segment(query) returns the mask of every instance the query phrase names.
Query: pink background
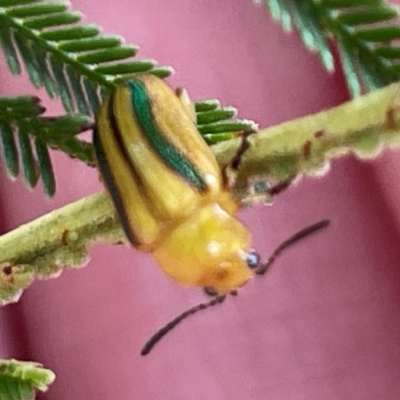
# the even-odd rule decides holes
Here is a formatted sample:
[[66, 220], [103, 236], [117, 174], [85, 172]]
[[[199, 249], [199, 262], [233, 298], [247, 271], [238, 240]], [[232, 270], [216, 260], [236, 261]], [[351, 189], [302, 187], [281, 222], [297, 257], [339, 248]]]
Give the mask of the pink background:
[[[78, 271], [67, 270], [59, 279], [34, 283], [19, 303], [0, 310], [0, 356], [36, 360], [53, 369], [59, 377], [43, 399], [71, 400], [186, 399], [362, 400], [395, 399], [400, 391], [400, 321], [398, 314], [400, 303], [399, 186], [395, 177], [399, 168], [398, 152], [387, 152], [376, 160], [366, 163], [351, 156], [335, 161], [329, 174], [319, 179], [307, 178], [277, 199], [273, 207], [259, 207], [241, 212], [240, 217], [253, 232], [255, 245], [265, 257], [282, 240], [298, 229], [326, 217], [332, 219], [332, 226], [321, 234], [301, 243], [283, 256], [267, 278], [255, 280], [224, 305], [194, 317], [165, 338], [148, 358], [139, 357], [140, 347], [150, 335], [173, 316], [205, 298], [199, 290], [184, 288], [168, 280], [158, 269], [151, 257], [121, 246], [97, 245], [91, 250], [91, 261], [88, 267]], [[105, 32], [122, 34], [127, 41], [141, 45], [140, 56], [154, 58], [161, 64], [173, 65], [177, 72], [170, 83], [187, 87], [193, 98], [215, 97], [240, 109], [240, 116], [254, 119], [264, 127], [330, 107], [345, 101], [348, 95], [341, 72], [330, 76], [324, 71], [317, 56], [307, 53], [296, 35], [286, 35], [269, 17], [264, 9], [253, 5], [250, 0], [191, 1], [123, 0], [117, 2], [74, 0], [73, 6], [86, 14], [86, 21], [101, 24]], [[96, 172], [60, 154], [53, 154], [59, 191], [53, 200], [45, 199], [40, 188], [32, 192], [27, 191], [20, 179], [12, 184], [1, 170], [1, 230], [5, 232], [48, 211], [102, 189]], [[0, 59], [1, 94], [33, 93], [26, 79], [10, 78], [4, 60]]]

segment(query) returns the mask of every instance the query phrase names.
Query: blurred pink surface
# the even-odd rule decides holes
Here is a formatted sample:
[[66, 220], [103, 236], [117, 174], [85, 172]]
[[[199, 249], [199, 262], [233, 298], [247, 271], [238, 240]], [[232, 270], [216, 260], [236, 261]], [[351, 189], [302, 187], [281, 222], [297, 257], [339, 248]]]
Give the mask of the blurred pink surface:
[[[395, 399], [400, 391], [400, 321], [398, 314], [400, 303], [400, 258], [399, 235], [400, 217], [398, 173], [400, 165], [398, 152], [388, 152], [367, 164], [351, 156], [336, 160], [326, 176], [316, 179], [306, 178], [276, 200], [273, 207], [259, 207], [241, 212], [240, 217], [254, 233], [254, 246], [266, 257], [277, 244], [298, 229], [323, 218], [330, 218], [333, 224], [329, 229], [301, 243], [281, 257], [267, 278], [254, 280], [224, 305], [194, 317], [165, 338], [148, 358], [140, 358], [139, 351], [146, 339], [174, 315], [205, 298], [201, 291], [181, 287], [166, 278], [151, 258], [132, 249], [107, 245], [96, 245], [91, 251], [91, 261], [88, 267], [76, 271], [68, 270], [58, 279], [35, 283], [23, 296], [19, 304], [0, 309], [0, 356], [30, 359], [41, 362], [56, 372], [57, 380], [43, 399], [71, 400], [186, 399], [362, 400]], [[342, 74], [327, 75], [317, 57], [304, 50], [297, 35], [287, 35], [270, 19], [265, 10], [251, 4], [251, 0], [193, 1], [121, 0], [117, 2], [74, 0], [73, 7], [86, 13], [86, 21], [101, 24], [105, 32], [122, 34], [127, 41], [141, 46], [140, 56], [154, 58], [161, 64], [173, 65], [177, 72], [170, 82], [187, 88], [193, 99], [215, 97], [240, 109], [240, 116], [256, 120], [264, 127], [340, 104], [348, 98]], [[60, 154], [53, 154], [59, 191], [53, 200], [45, 199], [39, 187], [33, 193], [26, 190], [20, 179], [14, 184], [1, 173], [1, 227], [4, 232], [62, 205], [102, 189], [96, 172]], [[10, 78], [4, 60], [0, 59], [1, 94], [33, 93], [25, 78]]]

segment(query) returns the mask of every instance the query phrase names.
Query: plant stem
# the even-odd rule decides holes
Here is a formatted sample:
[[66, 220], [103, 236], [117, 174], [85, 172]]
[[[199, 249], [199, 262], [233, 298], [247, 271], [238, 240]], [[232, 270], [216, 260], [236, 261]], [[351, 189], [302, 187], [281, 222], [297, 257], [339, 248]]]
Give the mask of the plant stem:
[[[291, 179], [302, 174], [315, 175], [325, 171], [330, 159], [352, 152], [363, 158], [375, 156], [384, 145], [394, 146], [400, 144], [400, 84], [394, 84], [383, 89], [375, 91], [332, 109], [284, 123], [277, 126], [265, 129], [249, 137], [251, 145], [242, 158], [234, 191], [239, 198], [266, 199], [266, 192], [254, 190], [258, 182], [267, 180], [277, 181]], [[105, 192], [92, 195], [47, 214], [0, 237], [0, 304], [16, 300], [24, 289], [36, 278], [49, 278], [58, 274], [64, 266], [77, 268], [87, 261], [87, 248], [92, 242], [103, 241], [119, 243], [125, 240], [113, 207]], [[212, 146], [220, 165], [226, 165], [235, 153], [242, 139], [235, 139]]]

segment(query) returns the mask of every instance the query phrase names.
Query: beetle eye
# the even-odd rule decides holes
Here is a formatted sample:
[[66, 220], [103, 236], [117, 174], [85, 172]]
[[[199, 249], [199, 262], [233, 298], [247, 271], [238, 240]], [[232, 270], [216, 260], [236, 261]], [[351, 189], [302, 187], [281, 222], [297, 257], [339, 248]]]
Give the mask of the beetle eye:
[[255, 251], [252, 251], [247, 254], [246, 259], [247, 266], [252, 269], [254, 269], [258, 267], [260, 263], [261, 259], [260, 255]]

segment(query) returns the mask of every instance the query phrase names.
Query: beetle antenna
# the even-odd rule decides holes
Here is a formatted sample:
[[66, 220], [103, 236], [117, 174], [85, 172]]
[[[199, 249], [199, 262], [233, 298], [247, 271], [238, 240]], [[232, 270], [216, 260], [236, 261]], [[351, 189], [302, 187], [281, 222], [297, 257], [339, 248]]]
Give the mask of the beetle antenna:
[[218, 295], [211, 300], [207, 302], [201, 303], [187, 310], [173, 319], [155, 333], [146, 343], [142, 349], [141, 355], [144, 356], [150, 353], [153, 348], [166, 334], [172, 330], [179, 324], [190, 316], [202, 310], [212, 307], [221, 303], [226, 299], [226, 295]]
[[289, 247], [306, 237], [326, 227], [330, 224], [330, 220], [322, 220], [299, 231], [284, 241], [277, 247], [266, 261], [260, 264], [260, 265], [255, 271], [256, 274], [261, 275], [265, 274], [277, 257], [279, 255], [285, 250]]
[[[142, 349], [141, 354], [143, 356], [147, 355], [154, 347], [165, 335], [190, 316], [195, 314], [198, 312], [222, 303], [226, 299], [226, 295], [216, 295], [213, 299], [207, 302], [201, 303], [185, 311], [166, 324], [166, 325], [153, 334], [153, 335], [146, 343]], [[322, 220], [299, 231], [281, 243], [273, 252], [266, 262], [261, 263], [255, 271], [256, 274], [261, 275], [265, 274], [277, 257], [279, 255], [286, 249], [304, 238], [326, 227], [330, 224], [330, 220]], [[229, 293], [232, 295], [236, 295], [237, 291], [235, 290]], [[215, 293], [207, 293], [213, 295]]]

